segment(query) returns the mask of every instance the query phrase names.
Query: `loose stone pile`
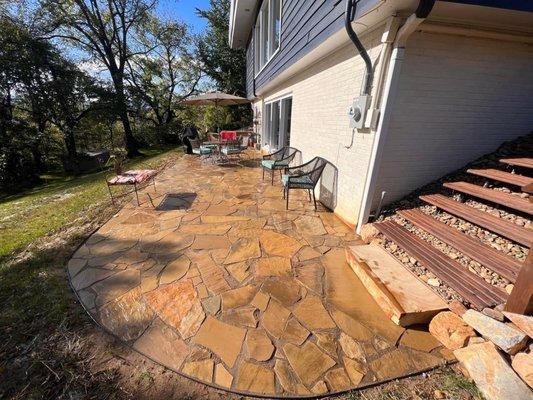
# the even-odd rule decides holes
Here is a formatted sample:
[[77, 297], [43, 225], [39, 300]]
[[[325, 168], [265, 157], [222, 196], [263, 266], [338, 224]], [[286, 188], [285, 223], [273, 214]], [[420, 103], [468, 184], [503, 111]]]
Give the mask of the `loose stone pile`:
[[359, 238], [332, 214], [324, 210], [315, 212], [305, 193], [291, 195], [291, 209], [286, 212], [280, 186], [261, 181], [261, 173], [254, 162], [246, 160], [239, 166], [204, 166], [198, 159], [186, 156], [158, 176], [157, 193], [150, 192], [156, 208], [147, 201], [138, 207], [130, 203], [81, 246], [67, 266], [72, 286], [83, 305], [99, 323], [126, 344], [176, 372], [227, 390], [280, 397], [297, 395], [304, 396], [336, 392], [409, 374], [437, 366], [454, 357], [427, 332], [402, 328], [393, 324], [383, 313], [345, 262], [344, 246], [359, 243]]
[[533, 317], [524, 316], [505, 312], [505, 317], [502, 322], [474, 310], [463, 310], [456, 308], [462, 317], [453, 312], [443, 312], [434, 317], [429, 326], [430, 331], [446, 348], [453, 350], [454, 354], [461, 363], [463, 373], [474, 381], [487, 400], [514, 399], [533, 399], [533, 353], [531, 352], [533, 345], [526, 347], [533, 334]]

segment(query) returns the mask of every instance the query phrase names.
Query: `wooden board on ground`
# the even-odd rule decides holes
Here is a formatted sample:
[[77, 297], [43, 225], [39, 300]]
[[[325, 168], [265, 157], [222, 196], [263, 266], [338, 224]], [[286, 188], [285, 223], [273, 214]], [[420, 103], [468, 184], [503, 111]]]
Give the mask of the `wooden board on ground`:
[[464, 204], [442, 195], [438, 194], [421, 196], [420, 199], [458, 217], [517, 242], [529, 248], [533, 242], [533, 230], [529, 230], [514, 223], [498, 217]]
[[523, 157], [525, 158], [512, 158], [500, 159], [500, 163], [501, 162], [508, 165], [515, 166], [516, 166], [533, 169], [533, 158], [527, 158]]
[[398, 214], [409, 221], [417, 227], [427, 232], [472, 259], [480, 263], [487, 268], [514, 283], [519, 271], [523, 264], [518, 260], [499, 251], [492, 247], [486, 245], [474, 238], [461, 232], [445, 223], [441, 222], [417, 209], [398, 210]]
[[447, 308], [447, 304], [435, 293], [406, 268], [381, 246], [373, 244], [351, 246], [346, 249], [346, 256], [348, 263], [371, 295], [389, 318], [397, 324], [405, 327], [413, 324], [428, 323], [434, 315]]
[[518, 211], [533, 215], [533, 204], [526, 199], [503, 192], [479, 186], [465, 182], [448, 182], [443, 184], [444, 187], [477, 197], [506, 207], [514, 209]]
[[533, 178], [517, 174], [515, 174], [495, 169], [468, 169], [467, 172], [471, 174], [487, 178], [492, 180], [501, 182], [516, 186], [522, 187], [527, 185], [533, 182]]
[[493, 286], [480, 277], [474, 274], [456, 261], [450, 258], [427, 242], [391, 220], [373, 224], [383, 234], [417, 260], [440, 279], [453, 289], [473, 306], [479, 310], [497, 305], [506, 301], [507, 297], [506, 293], [500, 289]]

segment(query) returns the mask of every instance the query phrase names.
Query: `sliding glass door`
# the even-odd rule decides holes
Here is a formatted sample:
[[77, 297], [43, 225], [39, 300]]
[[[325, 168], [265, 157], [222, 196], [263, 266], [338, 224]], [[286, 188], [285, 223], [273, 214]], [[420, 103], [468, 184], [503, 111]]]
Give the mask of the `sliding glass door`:
[[275, 151], [280, 149], [284, 146], [288, 146], [290, 142], [291, 116], [292, 110], [292, 98], [289, 97], [267, 103], [266, 102], [264, 115], [265, 121], [263, 135], [263, 144], [269, 147], [270, 151]]

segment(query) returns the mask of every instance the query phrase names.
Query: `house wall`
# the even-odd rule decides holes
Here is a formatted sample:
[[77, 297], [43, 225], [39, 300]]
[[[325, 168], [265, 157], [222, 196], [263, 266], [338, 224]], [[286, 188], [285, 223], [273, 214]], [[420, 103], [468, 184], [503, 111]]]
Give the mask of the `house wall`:
[[[290, 94], [292, 95], [292, 121], [290, 145], [302, 151], [302, 161], [307, 161], [316, 156], [320, 156], [326, 159], [337, 169], [336, 174], [333, 166], [328, 166], [324, 173], [320, 190], [320, 198], [323, 203], [334, 209], [337, 214], [348, 222], [355, 224], [360, 206], [374, 135], [369, 132], [355, 134], [352, 146], [348, 148], [352, 139], [352, 131], [349, 127], [348, 110], [353, 98], [358, 96], [364, 72], [364, 63], [351, 43], [337, 50], [268, 93], [254, 103], [256, 116], [263, 111], [264, 102]], [[371, 32], [360, 36], [374, 63], [379, 54], [381, 36], [385, 26], [380, 26]], [[256, 127], [260, 133], [262, 126]]]
[[[271, 80], [309, 53], [333, 34], [343, 28], [344, 20], [345, 2], [336, 0], [282, 0], [282, 10], [280, 40], [280, 49], [255, 77], [255, 87], [258, 91]], [[253, 98], [254, 73], [253, 62], [253, 48], [254, 44], [253, 37], [251, 37], [246, 50], [247, 54], [247, 92], [248, 98]], [[361, 0], [358, 4], [356, 18], [367, 12], [377, 4], [379, 0]]]
[[478, 157], [495, 150], [503, 142], [533, 132], [533, 46], [517, 43], [440, 34], [414, 33], [408, 41], [396, 99], [392, 107], [391, 121], [381, 161], [376, 190], [373, 197], [373, 210], [377, 207], [382, 190], [387, 191], [385, 201], [390, 202], [400, 198], [419, 187], [461, 167]]

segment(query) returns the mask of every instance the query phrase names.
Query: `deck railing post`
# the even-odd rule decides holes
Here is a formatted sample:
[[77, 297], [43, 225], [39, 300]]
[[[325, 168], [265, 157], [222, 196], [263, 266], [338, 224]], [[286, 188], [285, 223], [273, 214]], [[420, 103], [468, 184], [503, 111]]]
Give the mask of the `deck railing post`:
[[513, 289], [509, 297], [505, 306], [505, 310], [509, 312], [526, 315], [530, 315], [533, 314], [533, 251], [530, 251], [518, 275]]

